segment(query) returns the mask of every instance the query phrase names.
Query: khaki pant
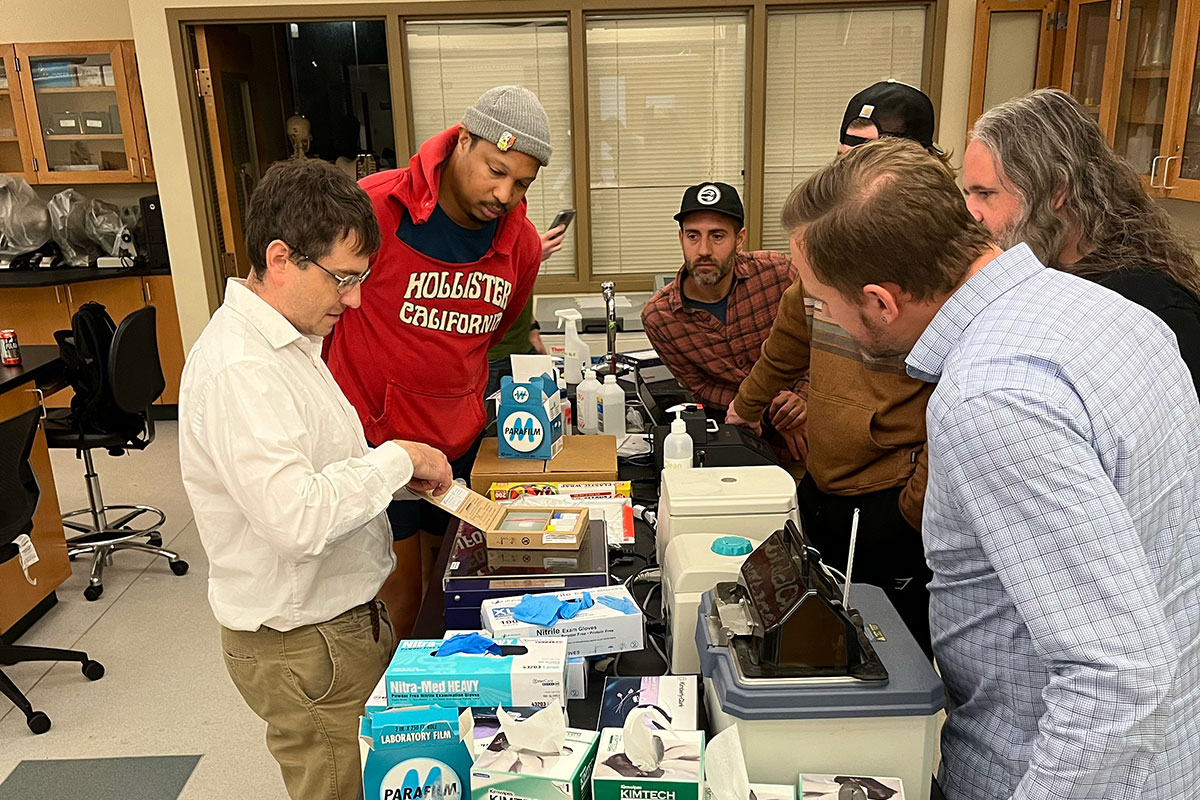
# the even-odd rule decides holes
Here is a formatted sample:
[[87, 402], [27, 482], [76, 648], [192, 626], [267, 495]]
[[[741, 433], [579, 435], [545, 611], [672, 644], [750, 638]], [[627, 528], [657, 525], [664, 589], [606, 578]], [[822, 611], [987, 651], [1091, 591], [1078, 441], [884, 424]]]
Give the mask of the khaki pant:
[[267, 723], [266, 744], [279, 766], [289, 795], [294, 800], [354, 800], [361, 797], [362, 785], [357, 722], [371, 693], [386, 668], [395, 644], [394, 634], [381, 602], [373, 601], [325, 622], [283, 632], [264, 627], [252, 633], [221, 628], [224, 660], [234, 684], [251, 709]]

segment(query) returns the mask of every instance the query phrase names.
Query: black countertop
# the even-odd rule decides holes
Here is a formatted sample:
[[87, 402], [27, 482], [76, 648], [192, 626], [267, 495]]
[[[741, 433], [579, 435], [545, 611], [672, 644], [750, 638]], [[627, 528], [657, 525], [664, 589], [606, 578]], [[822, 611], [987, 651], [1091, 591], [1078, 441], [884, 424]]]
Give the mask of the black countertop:
[[23, 384], [43, 379], [62, 369], [63, 365], [57, 345], [27, 345], [21, 347], [22, 362], [21, 366], [11, 367], [0, 365], [0, 394], [12, 390]]
[[14, 270], [10, 269], [0, 270], [0, 288], [22, 288], [43, 287], [97, 280], [136, 276], [171, 275], [169, 270], [137, 267], [131, 268], [106, 268], [80, 267], [78, 268], [51, 268]]

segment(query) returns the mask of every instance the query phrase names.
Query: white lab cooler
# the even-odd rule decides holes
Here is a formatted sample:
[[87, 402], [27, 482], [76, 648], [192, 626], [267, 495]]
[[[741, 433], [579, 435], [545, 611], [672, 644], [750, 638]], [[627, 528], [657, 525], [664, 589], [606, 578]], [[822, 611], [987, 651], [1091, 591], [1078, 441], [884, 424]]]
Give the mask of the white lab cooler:
[[788, 518], [800, 524], [795, 479], [779, 466], [748, 466], [663, 470], [659, 505], [656, 545], [658, 563], [664, 564], [668, 544], [672, 537], [695, 533], [743, 536], [757, 543], [783, 527]]
[[710, 621], [715, 592], [704, 593], [696, 631], [706, 696], [706, 705], [713, 735], [737, 722], [751, 782], [795, 783], [799, 773], [845, 774], [898, 777], [903, 781], [907, 798], [929, 798], [937, 736], [936, 716], [945, 704], [942, 682], [880, 588], [855, 583], [851, 588], [851, 605], [857, 608], [874, 639], [871, 644], [888, 672], [887, 682], [871, 684], [851, 679], [747, 679], [732, 649], [717, 643], [717, 633]]

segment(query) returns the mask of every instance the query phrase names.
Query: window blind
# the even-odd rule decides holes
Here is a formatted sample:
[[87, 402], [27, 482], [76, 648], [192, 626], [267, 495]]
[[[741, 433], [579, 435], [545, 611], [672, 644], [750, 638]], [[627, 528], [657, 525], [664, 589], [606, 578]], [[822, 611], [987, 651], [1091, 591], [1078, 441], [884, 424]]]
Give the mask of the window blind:
[[746, 16], [722, 15], [589, 19], [586, 32], [587, 51], [592, 264], [593, 274], [610, 275], [674, 272], [682, 262], [675, 215], [686, 187], [704, 181], [722, 181], [743, 190], [746, 75]]
[[763, 247], [787, 252], [788, 241], [779, 224], [780, 212], [793, 187], [830, 161], [837, 152], [839, 127], [847, 104], [853, 95], [877, 81], [892, 78], [923, 88], [921, 81], [925, 39], [925, 8], [835, 10], [831, 11], [790, 11], [769, 14], [767, 28], [767, 46]]

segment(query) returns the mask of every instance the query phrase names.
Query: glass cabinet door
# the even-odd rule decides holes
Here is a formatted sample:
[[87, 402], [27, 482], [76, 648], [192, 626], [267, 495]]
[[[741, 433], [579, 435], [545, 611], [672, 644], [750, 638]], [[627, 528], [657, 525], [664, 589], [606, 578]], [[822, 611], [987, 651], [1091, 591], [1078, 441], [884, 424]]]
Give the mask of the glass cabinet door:
[[0, 45], [0, 173], [31, 180], [32, 163], [28, 150], [26, 121], [21, 96], [21, 88], [14, 60], [13, 47]]
[[27, 52], [26, 103], [34, 145], [43, 162], [39, 169], [39, 180], [44, 183], [116, 182], [141, 180], [136, 142], [131, 120], [127, 86], [120, 43], [88, 43], [20, 46], [17, 53]]
[[1139, 173], [1150, 176], [1162, 151], [1177, 6], [1177, 0], [1130, 0], [1125, 12], [1127, 18], [1120, 86], [1113, 143], [1114, 150], [1128, 159]]
[[1088, 114], [1099, 122], [1105, 86], [1106, 58], [1112, 10], [1112, 0], [1103, 0], [1099, 2], [1079, 3], [1077, 12], [1074, 49], [1069, 80], [1070, 92]]

